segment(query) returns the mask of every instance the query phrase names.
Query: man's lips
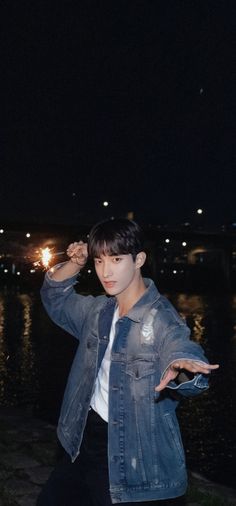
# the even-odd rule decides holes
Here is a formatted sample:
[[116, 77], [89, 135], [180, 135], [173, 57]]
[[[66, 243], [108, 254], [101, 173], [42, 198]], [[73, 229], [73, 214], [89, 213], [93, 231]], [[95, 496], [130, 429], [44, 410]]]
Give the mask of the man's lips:
[[108, 288], [111, 288], [115, 286], [116, 282], [117, 281], [103, 281], [104, 286]]

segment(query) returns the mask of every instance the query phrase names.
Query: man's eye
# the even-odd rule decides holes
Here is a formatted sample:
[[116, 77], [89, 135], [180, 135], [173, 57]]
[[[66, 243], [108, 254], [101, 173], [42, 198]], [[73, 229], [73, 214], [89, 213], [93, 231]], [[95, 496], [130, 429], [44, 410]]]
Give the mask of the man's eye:
[[120, 257], [114, 257], [113, 260], [114, 263], [118, 263], [123, 259]]
[[96, 265], [101, 263], [101, 259], [94, 259], [94, 262]]

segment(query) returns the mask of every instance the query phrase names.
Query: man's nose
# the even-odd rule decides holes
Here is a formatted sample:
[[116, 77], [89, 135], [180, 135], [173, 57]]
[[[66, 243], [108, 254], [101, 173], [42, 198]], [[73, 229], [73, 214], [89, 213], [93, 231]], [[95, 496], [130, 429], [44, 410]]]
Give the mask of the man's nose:
[[108, 277], [112, 275], [112, 267], [110, 263], [111, 262], [104, 262], [103, 269], [103, 276], [104, 278]]

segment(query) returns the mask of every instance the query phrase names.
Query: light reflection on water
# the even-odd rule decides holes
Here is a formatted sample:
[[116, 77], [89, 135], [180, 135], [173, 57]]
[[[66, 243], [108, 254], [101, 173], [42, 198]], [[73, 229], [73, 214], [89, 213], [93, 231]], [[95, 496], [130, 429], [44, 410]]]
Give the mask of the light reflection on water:
[[7, 378], [6, 369], [6, 363], [8, 355], [7, 352], [5, 336], [5, 308], [4, 299], [1, 295], [0, 298], [0, 403], [4, 397], [4, 391], [5, 383]]
[[10, 294], [6, 292], [0, 295], [0, 372], [1, 376], [0, 383], [1, 387], [0, 392], [0, 405], [27, 405], [34, 397], [36, 368], [35, 367], [35, 355], [33, 346], [32, 325], [32, 317], [33, 297], [29, 294]]
[[[204, 323], [204, 315], [206, 311], [206, 307], [204, 307], [204, 301], [202, 296], [196, 295], [187, 295], [182, 293], [177, 295], [175, 305], [177, 307], [180, 314], [187, 322], [191, 326], [192, 330], [192, 337], [196, 342], [202, 343], [204, 336], [204, 332], [205, 328]], [[192, 326], [190, 322], [191, 322], [192, 320]]]
[[235, 372], [236, 352], [235, 326], [236, 322], [236, 295], [223, 294], [201, 295], [175, 294], [171, 299], [186, 320], [192, 331], [192, 337], [203, 346], [210, 363], [220, 363], [220, 369], [211, 374], [210, 383], [210, 389], [198, 398], [185, 400], [180, 404], [179, 415], [189, 467], [199, 470], [216, 481], [235, 487], [234, 478], [236, 459], [235, 451], [236, 447], [235, 433], [236, 411], [235, 395], [236, 387], [236, 376]]
[[[235, 372], [236, 350], [236, 295], [206, 295], [178, 293], [167, 294], [192, 330], [192, 338], [202, 344], [211, 363], [220, 362], [220, 370], [212, 374], [210, 382], [211, 388], [200, 397], [183, 401], [178, 411], [187, 459], [189, 467], [217, 481], [234, 486], [235, 452], [235, 436], [236, 408], [235, 401], [236, 381]], [[38, 293], [22, 293], [10, 289], [0, 293], [0, 405], [32, 407], [36, 414], [56, 423], [66, 380], [76, 345], [75, 340], [53, 324], [46, 315], [40, 302]]]
[[[22, 391], [27, 391], [30, 385], [32, 385], [33, 381], [35, 378], [35, 353], [33, 348], [32, 337], [32, 309], [33, 301], [31, 297], [27, 294], [19, 294], [18, 299], [22, 309], [22, 325], [20, 339], [21, 337], [21, 344], [19, 356], [19, 376], [21, 380], [21, 385]], [[35, 383], [34, 386], [35, 389]]]

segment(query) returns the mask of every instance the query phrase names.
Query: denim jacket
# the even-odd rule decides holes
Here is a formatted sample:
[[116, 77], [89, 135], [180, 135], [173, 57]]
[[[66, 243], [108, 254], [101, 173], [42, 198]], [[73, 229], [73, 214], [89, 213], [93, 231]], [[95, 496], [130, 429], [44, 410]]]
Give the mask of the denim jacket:
[[[165, 390], [159, 394], [154, 391], [166, 370], [173, 361], [184, 358], [207, 362], [201, 347], [189, 339], [190, 330], [168, 300], [160, 295], [153, 282], [145, 279], [147, 290], [125, 317], [119, 319], [116, 324], [116, 332], [111, 354], [109, 385], [108, 462], [109, 468], [110, 492], [112, 503], [156, 500], [176, 497], [184, 494], [187, 486], [187, 478], [184, 452], [178, 422], [175, 413], [179, 398], [197, 395], [208, 387], [207, 377], [200, 374], [195, 375], [190, 379], [186, 377], [183, 382], [170, 382]], [[79, 340], [79, 344], [71, 369], [64, 395], [58, 426], [58, 438], [65, 449], [70, 455], [73, 462], [78, 456], [97, 374], [108, 343], [109, 333], [115, 306], [115, 299], [102, 295], [97, 297], [80, 295], [74, 289], [76, 277], [60, 282], [52, 280], [47, 272], [41, 294], [43, 303], [52, 320]]]

